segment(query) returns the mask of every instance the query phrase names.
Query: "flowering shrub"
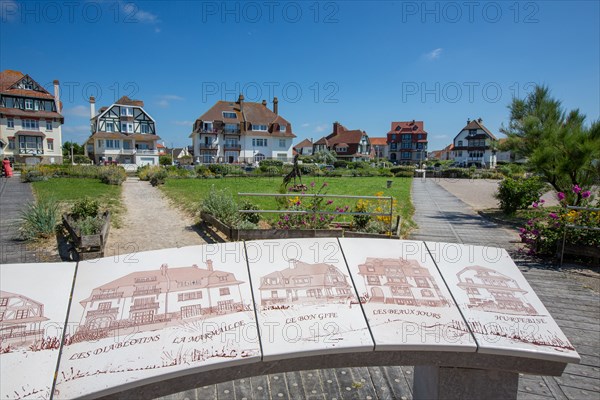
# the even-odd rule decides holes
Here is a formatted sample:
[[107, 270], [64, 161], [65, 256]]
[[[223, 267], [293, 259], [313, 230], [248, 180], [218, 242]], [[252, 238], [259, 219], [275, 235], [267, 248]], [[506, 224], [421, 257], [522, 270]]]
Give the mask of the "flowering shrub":
[[[374, 233], [388, 233], [391, 220], [389, 215], [372, 216], [370, 215], [355, 215], [353, 218], [353, 226], [359, 231]], [[387, 213], [389, 210], [389, 200], [383, 198], [383, 192], [374, 193], [379, 199], [368, 200], [360, 199], [354, 207], [355, 212]], [[397, 207], [397, 200], [393, 199], [392, 202], [392, 210]]]
[[[525, 227], [520, 227], [520, 236], [528, 255], [551, 255], [555, 253], [558, 240], [562, 240], [564, 234], [565, 224], [600, 228], [600, 212], [583, 210], [570, 210], [566, 207], [570, 204], [566, 198], [574, 198], [577, 194], [582, 197], [579, 207], [600, 207], [600, 201], [593, 203], [594, 198], [589, 190], [584, 190], [575, 184], [572, 188], [572, 194], [558, 193], [557, 196], [561, 206], [556, 212], [545, 212], [543, 199], [532, 203], [532, 207], [539, 211], [540, 216], [532, 218], [527, 222]], [[600, 232], [588, 229], [567, 229], [566, 243], [579, 245], [600, 247]]]
[[539, 198], [546, 185], [536, 177], [525, 179], [513, 179], [508, 177], [499, 183], [498, 190], [494, 196], [498, 199], [500, 207], [505, 214], [513, 214], [519, 209], [526, 209], [534, 201]]
[[[280, 214], [279, 219], [276, 225], [280, 229], [325, 229], [333, 222], [336, 216], [335, 214], [319, 214], [319, 211], [334, 211], [341, 214], [349, 210], [349, 206], [337, 207], [333, 206], [333, 200], [325, 200], [325, 198], [317, 196], [313, 197], [307, 197], [296, 196], [287, 199], [286, 208], [290, 211], [303, 211], [307, 213], [293, 213]], [[297, 185], [288, 189], [291, 192], [298, 192], [299, 188], [301, 194], [306, 194], [312, 192], [316, 195], [325, 194], [328, 185], [325, 181], [318, 189], [315, 189], [315, 182], [311, 182], [310, 187]]]

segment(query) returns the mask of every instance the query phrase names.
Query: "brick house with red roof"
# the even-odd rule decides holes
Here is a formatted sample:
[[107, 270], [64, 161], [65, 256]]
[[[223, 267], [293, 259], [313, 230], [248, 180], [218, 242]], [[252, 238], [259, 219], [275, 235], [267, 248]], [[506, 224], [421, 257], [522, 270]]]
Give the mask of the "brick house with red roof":
[[289, 161], [293, 158], [292, 140], [297, 136], [292, 133], [292, 124], [278, 113], [278, 100], [276, 96], [273, 100], [273, 110], [268, 109], [266, 100], [259, 103], [245, 101], [244, 97], [241, 93], [236, 102], [224, 101], [219, 101], [197, 119], [194, 124], [192, 134], [193, 152], [196, 163], [256, 163], [264, 159], [278, 159], [282, 161]]
[[20, 162], [28, 164], [47, 163], [62, 163], [62, 125], [64, 121], [59, 93], [59, 81], [54, 79], [54, 94], [49, 93], [45, 88], [34, 80], [28, 75], [18, 71], [10, 70], [0, 71], [0, 158], [6, 157], [15, 162]]
[[390, 131], [387, 134], [387, 142], [389, 146], [389, 160], [399, 164], [409, 164], [407, 165], [419, 164], [426, 159], [428, 143], [428, 134], [424, 129], [424, 125], [423, 121], [411, 120], [413, 121], [406, 121], [392, 122]]
[[313, 154], [313, 142], [309, 139], [304, 139], [304, 140], [297, 144], [293, 147], [294, 151], [299, 155], [309, 156]]
[[377, 159], [387, 160], [389, 156], [389, 147], [387, 141], [387, 137], [371, 137], [370, 139], [372, 150], [373, 148], [374, 157]]
[[259, 289], [261, 294], [261, 305], [265, 306], [282, 304], [289, 305], [296, 303], [304, 304], [328, 299], [328, 302], [345, 302], [352, 297], [351, 286], [346, 275], [333, 265], [324, 263], [310, 264], [295, 260], [291, 260], [288, 268], [270, 273], [262, 277]]
[[158, 165], [159, 157], [158, 142], [160, 138], [156, 132], [156, 124], [153, 118], [144, 109], [144, 102], [140, 100], [133, 100], [124, 95], [110, 106], [103, 107], [96, 113], [94, 97], [90, 97], [90, 109], [91, 135], [85, 143], [85, 152], [95, 163], [114, 162], [121, 164], [133, 164], [138, 166], [151, 165]]
[[417, 306], [440, 307], [449, 306], [449, 301], [443, 295], [439, 288], [438, 284], [427, 268], [422, 266], [417, 260], [408, 260], [400, 258], [374, 258], [368, 257], [364, 263], [358, 266], [359, 270], [358, 274], [362, 276], [367, 289], [366, 297], [368, 297], [370, 302]]
[[84, 309], [79, 332], [83, 334], [96, 334], [116, 329], [125, 329], [129, 328], [144, 331], [157, 329], [157, 323], [162, 327], [179, 323], [183, 320], [191, 320], [240, 311], [244, 308], [239, 287], [243, 282], [236, 279], [235, 275], [229, 272], [214, 270], [212, 261], [207, 259], [206, 268], [201, 268], [196, 265], [190, 267], [170, 268], [164, 263], [159, 270], [150, 270], [131, 273], [92, 290], [90, 296], [80, 301]]
[[468, 166], [474, 165], [478, 167], [485, 167], [492, 168], [496, 166], [496, 150], [492, 147], [492, 143], [498, 140], [495, 135], [486, 128], [483, 124], [483, 120], [480, 118], [476, 120], [468, 119], [466, 124], [456, 136], [453, 141], [454, 148], [453, 151], [453, 160], [461, 165]]
[[333, 123], [333, 129], [332, 133], [316, 141], [313, 146], [313, 154], [325, 150], [335, 153], [336, 157], [341, 160], [352, 161], [368, 161], [373, 158], [373, 154], [369, 137], [366, 132], [359, 130], [349, 130], [337, 121]]

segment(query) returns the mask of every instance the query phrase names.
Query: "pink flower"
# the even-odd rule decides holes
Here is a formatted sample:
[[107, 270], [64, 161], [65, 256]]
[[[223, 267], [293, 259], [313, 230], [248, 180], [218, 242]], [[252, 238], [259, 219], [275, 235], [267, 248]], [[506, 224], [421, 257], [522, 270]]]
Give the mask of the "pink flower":
[[324, 182], [322, 186], [323, 188], [328, 186], [327, 182]]
[[314, 181], [310, 183], [310, 186], [311, 188], [315, 186], [315, 182]]
[[582, 193], [582, 197], [585, 198], [589, 198], [591, 196], [591, 192], [588, 190], [589, 191], [585, 191]]
[[537, 202], [533, 202], [532, 205], [533, 208], [538, 208], [538, 203]]
[[326, 205], [329, 205], [333, 203], [333, 200], [328, 200], [326, 203]]
[[549, 217], [556, 220], [557, 218], [558, 220], [558, 215], [555, 213], [549, 213]]
[[540, 203], [545, 203], [545, 200], [544, 199], [540, 199], [539, 202]]
[[521, 227], [519, 230], [521, 234], [524, 234], [527, 230], [525, 228]]
[[580, 193], [582, 189], [577, 185], [573, 185], [572, 190], [574, 193], [578, 194]]
[[564, 200], [566, 196], [565, 195], [563, 192], [558, 192], [557, 195], [559, 201], [560, 201]]

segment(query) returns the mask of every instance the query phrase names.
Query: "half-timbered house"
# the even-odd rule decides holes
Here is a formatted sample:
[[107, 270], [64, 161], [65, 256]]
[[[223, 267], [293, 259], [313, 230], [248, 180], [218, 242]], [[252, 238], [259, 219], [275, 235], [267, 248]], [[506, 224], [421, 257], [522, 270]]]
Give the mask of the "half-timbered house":
[[44, 334], [41, 324], [49, 319], [44, 316], [44, 305], [28, 297], [18, 294], [5, 291], [0, 291], [0, 348], [23, 346], [27, 346], [42, 338]]

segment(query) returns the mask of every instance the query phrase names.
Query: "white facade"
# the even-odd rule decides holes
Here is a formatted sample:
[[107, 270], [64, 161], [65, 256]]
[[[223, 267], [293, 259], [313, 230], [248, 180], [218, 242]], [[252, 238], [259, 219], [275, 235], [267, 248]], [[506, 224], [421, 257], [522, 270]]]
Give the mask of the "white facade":
[[[200, 133], [193, 133], [192, 139], [196, 163], [216, 163], [220, 162], [229, 163], [248, 162], [250, 163], [257, 162], [263, 159], [278, 159], [285, 162], [292, 160], [292, 144], [293, 138], [289, 138], [275, 137], [268, 134], [258, 136], [254, 133], [251, 135], [230, 135], [219, 133], [212, 134]], [[213, 149], [211, 153], [200, 157], [201, 151], [208, 149]]]
[[485, 168], [494, 168], [497, 163], [497, 157], [491, 148], [491, 143], [498, 140], [486, 129], [482, 126], [481, 120], [469, 121], [466, 125], [453, 140], [454, 148], [451, 156], [454, 161], [465, 166], [475, 165]]
[[[32, 126], [29, 122], [23, 122], [31, 118], [4, 117], [0, 119], [0, 138], [5, 144], [0, 151], [1, 157], [12, 157], [16, 158], [23, 157], [24, 162], [28, 164], [36, 164], [42, 161], [53, 164], [62, 162], [62, 132], [61, 128], [62, 124], [58, 121], [40, 119], [36, 120], [36, 124]], [[41, 136], [17, 136], [16, 132], [23, 131], [39, 133]], [[27, 137], [36, 139], [26, 139]], [[23, 126], [27, 123], [27, 127]]]

